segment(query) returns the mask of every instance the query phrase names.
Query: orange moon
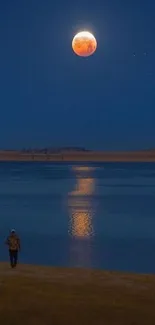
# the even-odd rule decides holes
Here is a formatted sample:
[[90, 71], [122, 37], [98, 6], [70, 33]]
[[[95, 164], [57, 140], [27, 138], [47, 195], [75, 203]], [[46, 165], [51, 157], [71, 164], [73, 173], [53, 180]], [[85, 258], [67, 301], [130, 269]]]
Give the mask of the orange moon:
[[74, 37], [72, 41], [72, 48], [75, 53], [79, 56], [83, 57], [87, 57], [93, 54], [96, 50], [97, 46], [97, 42], [94, 36], [90, 32], [86, 31], [82, 31], [82, 32], [77, 33]]

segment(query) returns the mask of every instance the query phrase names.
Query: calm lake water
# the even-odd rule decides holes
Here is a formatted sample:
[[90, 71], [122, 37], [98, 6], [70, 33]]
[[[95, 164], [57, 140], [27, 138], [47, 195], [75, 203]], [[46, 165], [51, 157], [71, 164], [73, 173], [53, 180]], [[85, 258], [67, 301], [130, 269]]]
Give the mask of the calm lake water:
[[155, 163], [149, 163], [79, 163], [40, 163], [34, 162], [24, 163], [0, 162], [0, 261], [8, 260], [8, 253], [3, 241], [11, 228], [15, 228], [21, 237], [22, 243], [22, 250], [20, 256], [20, 261], [26, 263], [32, 263], [61, 266], [88, 267], [115, 270], [119, 270], [154, 273], [155, 269]]

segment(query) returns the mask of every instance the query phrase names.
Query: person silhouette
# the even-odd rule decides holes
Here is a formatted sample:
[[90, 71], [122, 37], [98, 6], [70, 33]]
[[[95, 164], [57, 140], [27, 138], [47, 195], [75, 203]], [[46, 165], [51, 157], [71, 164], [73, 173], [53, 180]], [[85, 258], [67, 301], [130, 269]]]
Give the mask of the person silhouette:
[[20, 250], [20, 239], [17, 235], [15, 229], [12, 229], [9, 236], [7, 237], [6, 242], [7, 247], [8, 245], [9, 250], [10, 264], [12, 268], [16, 267], [18, 260], [18, 253]]

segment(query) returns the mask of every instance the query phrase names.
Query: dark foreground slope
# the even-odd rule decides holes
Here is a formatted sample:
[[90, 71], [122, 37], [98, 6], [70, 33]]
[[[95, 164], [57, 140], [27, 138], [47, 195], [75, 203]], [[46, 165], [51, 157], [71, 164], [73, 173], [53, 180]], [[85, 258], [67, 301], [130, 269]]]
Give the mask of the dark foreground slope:
[[22, 265], [16, 270], [11, 270], [7, 264], [1, 263], [0, 266], [0, 324], [11, 325], [53, 325], [68, 325], [72, 324], [105, 325], [134, 325], [155, 324], [155, 275], [140, 275], [112, 272], [97, 271], [77, 269], [54, 268]]

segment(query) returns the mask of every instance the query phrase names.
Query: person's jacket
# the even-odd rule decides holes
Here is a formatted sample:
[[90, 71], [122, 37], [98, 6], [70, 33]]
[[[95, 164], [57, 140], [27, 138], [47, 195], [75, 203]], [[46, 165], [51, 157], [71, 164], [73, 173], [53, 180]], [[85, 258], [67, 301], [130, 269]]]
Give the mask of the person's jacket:
[[19, 237], [15, 234], [12, 235], [11, 233], [10, 237], [9, 235], [6, 241], [7, 246], [8, 244], [9, 250], [19, 250], [20, 248], [20, 241]]

